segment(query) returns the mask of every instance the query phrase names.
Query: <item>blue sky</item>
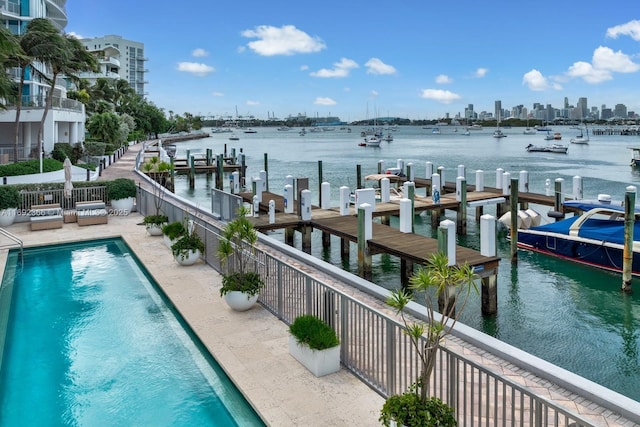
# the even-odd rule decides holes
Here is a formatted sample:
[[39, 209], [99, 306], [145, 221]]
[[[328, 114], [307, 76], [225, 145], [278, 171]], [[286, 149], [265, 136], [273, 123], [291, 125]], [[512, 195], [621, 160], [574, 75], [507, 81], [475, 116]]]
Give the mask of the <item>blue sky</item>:
[[534, 102], [562, 107], [566, 96], [573, 106], [580, 97], [588, 97], [588, 107], [624, 103], [630, 111], [640, 112], [640, 10], [624, 3], [610, 4], [600, 1], [485, 2], [462, 0], [456, 2], [355, 0], [306, 2], [280, 1], [228, 1], [68, 0], [67, 7], [69, 22], [65, 31], [85, 38], [113, 34], [144, 43], [148, 64], [148, 99], [166, 111], [219, 116], [241, 114], [263, 118], [305, 114], [309, 116], [333, 115], [349, 121], [378, 116], [395, 116], [412, 119], [432, 119], [463, 114], [467, 104], [473, 104], [475, 112], [494, 111], [494, 100], [501, 100], [505, 109], [521, 104], [530, 110]]

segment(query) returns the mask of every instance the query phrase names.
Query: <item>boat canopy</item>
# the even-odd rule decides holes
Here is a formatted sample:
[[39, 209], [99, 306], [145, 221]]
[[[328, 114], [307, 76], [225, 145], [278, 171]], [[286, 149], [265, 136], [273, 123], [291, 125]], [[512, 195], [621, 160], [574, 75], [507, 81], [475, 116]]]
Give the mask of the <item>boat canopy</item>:
[[[599, 208], [605, 208], [610, 209], [616, 211], [625, 212], [624, 202], [619, 200], [613, 200], [605, 202], [597, 200], [569, 200], [562, 203], [566, 206], [584, 211], [588, 211], [592, 209]], [[640, 213], [640, 205], [636, 204], [635, 209], [635, 213]]]

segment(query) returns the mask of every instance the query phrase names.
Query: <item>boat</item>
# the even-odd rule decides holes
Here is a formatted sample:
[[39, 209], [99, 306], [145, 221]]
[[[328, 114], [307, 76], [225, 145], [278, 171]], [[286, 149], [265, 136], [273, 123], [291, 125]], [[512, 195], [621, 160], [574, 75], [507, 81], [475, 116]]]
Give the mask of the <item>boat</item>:
[[541, 152], [558, 153], [562, 153], [566, 154], [568, 151], [568, 146], [559, 144], [551, 144], [544, 146], [537, 146], [530, 144], [525, 147], [526, 151], [531, 152]]
[[580, 135], [570, 139], [570, 142], [576, 144], [588, 144], [589, 142], [589, 138], [588, 129], [585, 125], [585, 128], [586, 134], [583, 134], [582, 129], [581, 127], [580, 130]]
[[498, 114], [498, 116], [496, 124], [496, 128], [493, 133], [493, 137], [496, 138], [503, 138], [507, 136], [501, 129], [500, 126], [500, 114]]
[[551, 132], [552, 130], [551, 128], [546, 125], [542, 126], [538, 126], [536, 125], [535, 127], [536, 131], [547, 132]]
[[441, 134], [441, 132], [439, 128], [437, 127], [436, 127], [432, 129], [432, 134]]
[[503, 133], [501, 129], [496, 129], [493, 133], [493, 137], [496, 138], [502, 138], [507, 137], [507, 135]]
[[244, 130], [244, 133], [257, 133], [257, 131], [251, 128], [248, 128]]
[[466, 130], [472, 131], [476, 130], [479, 131], [483, 129], [482, 125], [478, 124], [474, 124], [472, 125], [467, 127]]
[[291, 128], [288, 126], [281, 126], [276, 129], [279, 131], [289, 131]]
[[393, 135], [390, 133], [388, 133], [383, 139], [388, 142], [392, 142], [393, 140]]
[[469, 130], [465, 130], [462, 134], [462, 135], [469, 136], [471, 134]]
[[523, 134], [528, 135], [532, 135], [537, 133], [537, 130], [534, 128], [530, 128], [529, 125], [529, 119], [527, 119], [527, 126], [523, 132]]
[[550, 140], [554, 140], [554, 138], [553, 133], [552, 135], [550, 131], [547, 131], [546, 135], [545, 135], [544, 139], [548, 141]]
[[640, 147], [628, 147], [632, 150], [632, 154], [631, 165], [633, 167], [640, 167]]
[[557, 132], [553, 133], [553, 139], [556, 140], [561, 140], [562, 138], [561, 134], [560, 132]]
[[306, 133], [307, 133], [305, 128], [303, 128], [299, 131], [299, 135], [302, 136], [306, 135]]
[[[525, 229], [519, 229], [517, 233], [517, 244], [520, 248], [587, 265], [622, 274], [625, 233], [624, 226], [625, 208], [622, 201], [611, 201], [610, 195], [600, 194], [596, 200], [572, 200], [563, 202], [565, 206], [585, 212], [556, 222]], [[640, 206], [636, 204], [635, 213], [632, 271], [633, 276], [640, 276], [640, 217]]]
[[376, 136], [369, 136], [364, 138], [362, 142], [358, 144], [359, 146], [374, 147], [380, 147], [381, 142], [382, 140], [380, 137]]
[[235, 141], [239, 140], [239, 137], [235, 134], [233, 134], [229, 136], [229, 140]]

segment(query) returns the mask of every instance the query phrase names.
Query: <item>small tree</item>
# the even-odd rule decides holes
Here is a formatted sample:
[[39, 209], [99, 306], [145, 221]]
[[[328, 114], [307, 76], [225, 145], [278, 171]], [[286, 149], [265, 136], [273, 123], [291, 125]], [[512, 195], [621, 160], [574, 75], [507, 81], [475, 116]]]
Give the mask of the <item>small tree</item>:
[[[472, 268], [466, 264], [459, 266], [449, 264], [447, 256], [442, 251], [432, 255], [424, 265], [420, 267], [410, 279], [409, 289], [394, 290], [387, 299], [387, 304], [394, 308], [400, 316], [412, 345], [420, 360], [420, 372], [416, 382], [407, 393], [415, 394], [421, 404], [422, 408], [428, 406], [431, 400], [428, 396], [429, 381], [435, 364], [438, 350], [442, 339], [451, 332], [467, 302], [472, 290], [478, 291], [475, 281], [477, 277]], [[417, 296], [424, 298], [424, 305], [426, 309], [427, 318], [426, 322], [414, 321], [408, 318], [404, 308]], [[438, 316], [435, 304], [438, 304], [440, 315]]]

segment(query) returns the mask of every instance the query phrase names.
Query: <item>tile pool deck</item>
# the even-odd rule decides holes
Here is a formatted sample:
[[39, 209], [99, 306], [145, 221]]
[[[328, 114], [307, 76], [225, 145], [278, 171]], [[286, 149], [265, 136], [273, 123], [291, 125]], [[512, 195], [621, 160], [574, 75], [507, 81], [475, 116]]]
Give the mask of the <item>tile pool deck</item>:
[[[107, 225], [79, 226], [75, 223], [66, 223], [61, 229], [31, 231], [28, 223], [16, 223], [6, 229], [23, 240], [25, 247], [110, 237], [122, 237], [176, 306], [185, 319], [269, 426], [375, 426], [384, 399], [346, 370], [317, 379], [288, 354], [288, 327], [259, 305], [246, 312], [233, 312], [219, 295], [221, 276], [202, 261], [191, 267], [180, 267], [174, 260], [162, 237], [151, 237], [146, 232], [139, 214], [133, 213], [128, 216], [111, 216]], [[0, 252], [1, 266], [5, 264], [7, 250]]]

